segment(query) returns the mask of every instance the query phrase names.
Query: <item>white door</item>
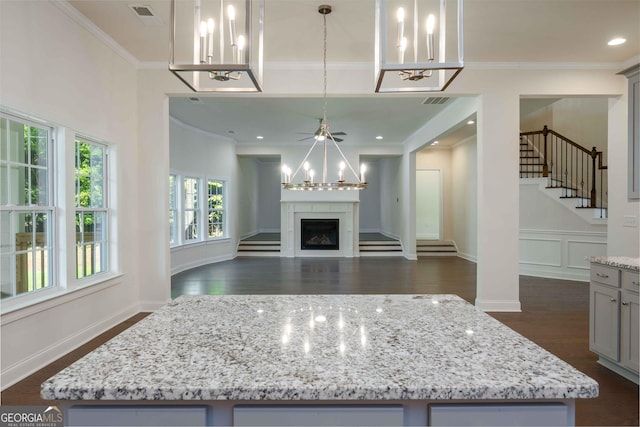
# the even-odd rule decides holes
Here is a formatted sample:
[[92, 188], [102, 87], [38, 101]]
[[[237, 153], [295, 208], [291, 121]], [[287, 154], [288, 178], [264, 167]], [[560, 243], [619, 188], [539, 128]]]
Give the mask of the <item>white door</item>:
[[439, 240], [441, 237], [441, 170], [416, 170], [416, 239]]

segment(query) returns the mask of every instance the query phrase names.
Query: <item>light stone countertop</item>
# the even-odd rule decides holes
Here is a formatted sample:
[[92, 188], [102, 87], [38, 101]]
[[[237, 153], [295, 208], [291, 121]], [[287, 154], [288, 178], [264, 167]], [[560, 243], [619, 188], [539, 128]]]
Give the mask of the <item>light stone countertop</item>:
[[157, 311], [42, 384], [41, 394], [44, 399], [105, 400], [314, 400], [561, 399], [592, 398], [598, 396], [598, 384], [571, 366], [455, 295], [253, 295], [249, 296], [182, 296]]
[[598, 257], [588, 257], [588, 261], [595, 263], [621, 268], [637, 271], [640, 271], [640, 258], [625, 257], [605, 256]]

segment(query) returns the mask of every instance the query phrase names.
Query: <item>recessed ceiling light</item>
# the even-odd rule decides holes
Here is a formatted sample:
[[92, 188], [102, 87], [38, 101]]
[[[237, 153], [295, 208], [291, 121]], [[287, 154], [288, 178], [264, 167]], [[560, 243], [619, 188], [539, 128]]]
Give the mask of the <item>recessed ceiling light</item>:
[[475, 124], [475, 121], [474, 120], [470, 120], [466, 123], [469, 125], [471, 125]]
[[383, 136], [379, 135], [377, 136], [376, 137], [377, 140], [382, 140], [383, 138]]
[[611, 40], [608, 43], [609, 46], [615, 46], [620, 45], [626, 42], [626, 39], [622, 38], [615, 38]]
[[436, 141], [433, 142], [432, 145], [435, 145], [439, 143], [440, 142], [436, 140]]
[[265, 138], [261, 135], [257, 135], [259, 136], [256, 136], [256, 140], [257, 139], [261, 140]]

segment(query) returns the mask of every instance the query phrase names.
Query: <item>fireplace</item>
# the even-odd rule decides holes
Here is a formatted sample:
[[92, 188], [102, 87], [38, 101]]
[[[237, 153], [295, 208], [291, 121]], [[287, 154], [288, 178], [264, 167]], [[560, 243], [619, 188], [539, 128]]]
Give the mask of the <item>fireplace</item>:
[[301, 219], [301, 250], [339, 250], [339, 219]]

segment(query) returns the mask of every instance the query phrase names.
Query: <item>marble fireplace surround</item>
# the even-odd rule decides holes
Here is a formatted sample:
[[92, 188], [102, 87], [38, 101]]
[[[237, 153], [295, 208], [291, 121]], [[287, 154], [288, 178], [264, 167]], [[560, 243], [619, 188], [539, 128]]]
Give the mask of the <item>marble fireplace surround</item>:
[[[359, 240], [358, 234], [359, 224], [359, 202], [345, 201], [316, 201], [312, 202], [296, 201], [288, 202], [284, 200], [281, 204], [281, 256], [286, 257], [355, 257], [359, 256], [358, 244]], [[339, 250], [301, 250], [301, 219], [339, 219]]]

